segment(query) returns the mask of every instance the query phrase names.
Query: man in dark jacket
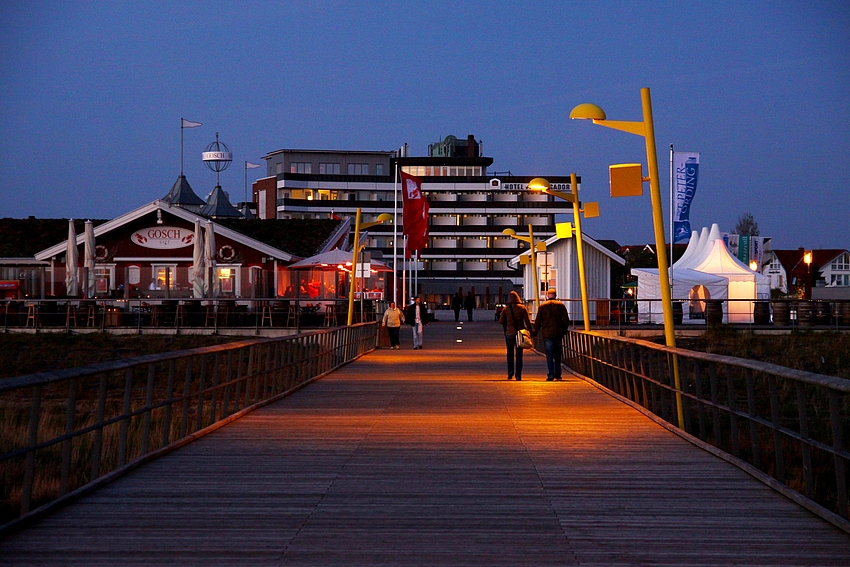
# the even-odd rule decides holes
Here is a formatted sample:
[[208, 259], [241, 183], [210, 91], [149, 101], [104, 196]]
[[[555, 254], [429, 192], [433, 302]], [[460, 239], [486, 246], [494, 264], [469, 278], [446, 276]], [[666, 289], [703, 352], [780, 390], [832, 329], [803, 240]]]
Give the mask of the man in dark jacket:
[[451, 303], [451, 307], [454, 312], [455, 320], [456, 322], [460, 322], [459, 321], [460, 312], [463, 306], [463, 298], [460, 292], [456, 292], [452, 299]]
[[541, 304], [534, 323], [532, 332], [534, 336], [541, 335], [543, 339], [548, 371], [547, 381], [562, 380], [561, 355], [561, 346], [562, 340], [568, 329], [571, 322], [566, 307], [556, 299], [557, 292], [554, 288], [550, 288], [547, 293], [548, 300]]
[[473, 319], [473, 311], [475, 307], [475, 297], [470, 289], [464, 301], [464, 308], [466, 309], [468, 316], [468, 320], [470, 323]]

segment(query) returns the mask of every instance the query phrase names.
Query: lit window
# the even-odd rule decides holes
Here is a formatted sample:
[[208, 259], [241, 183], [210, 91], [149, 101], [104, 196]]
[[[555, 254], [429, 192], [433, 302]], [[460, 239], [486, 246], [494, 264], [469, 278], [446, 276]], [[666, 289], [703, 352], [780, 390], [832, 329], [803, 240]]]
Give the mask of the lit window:
[[308, 174], [312, 173], [311, 169], [312, 169], [310, 162], [290, 162], [290, 173], [303, 173]]

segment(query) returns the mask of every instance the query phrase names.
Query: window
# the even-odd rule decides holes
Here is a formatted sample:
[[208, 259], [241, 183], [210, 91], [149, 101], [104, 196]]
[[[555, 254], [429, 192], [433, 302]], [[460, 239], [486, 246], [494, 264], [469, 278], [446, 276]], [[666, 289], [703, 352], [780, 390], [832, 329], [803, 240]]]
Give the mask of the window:
[[284, 169], [284, 164], [280, 162], [276, 164], [276, 174], [280, 174], [283, 173]]
[[340, 174], [340, 163], [319, 163], [319, 174], [327, 175], [336, 174]]
[[290, 162], [290, 173], [303, 173], [308, 174], [312, 173], [311, 169], [312, 169], [310, 162]]
[[376, 167], [376, 175], [384, 175], [383, 168], [383, 164], [377, 164]]
[[95, 270], [95, 287], [94, 292], [97, 294], [105, 294], [114, 289], [114, 266], [96, 265]]
[[347, 167], [347, 173], [350, 175], [368, 175], [369, 171], [369, 165], [367, 164], [349, 163]]
[[850, 254], [845, 253], [840, 256], [835, 260], [833, 261], [831, 266], [832, 270], [850, 270]]
[[152, 270], [154, 277], [149, 285], [149, 289], [154, 290], [163, 290], [167, 288], [170, 289], [175, 289], [176, 285], [176, 265], [165, 266], [161, 265], [152, 265]]

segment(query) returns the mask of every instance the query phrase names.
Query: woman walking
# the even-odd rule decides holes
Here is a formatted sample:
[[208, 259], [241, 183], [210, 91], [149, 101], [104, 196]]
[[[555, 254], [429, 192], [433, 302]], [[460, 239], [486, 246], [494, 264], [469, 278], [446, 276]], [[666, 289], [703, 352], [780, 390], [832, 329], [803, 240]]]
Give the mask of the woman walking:
[[512, 379], [515, 373], [517, 382], [521, 380], [523, 364], [523, 349], [517, 348], [516, 339], [517, 331], [521, 329], [531, 329], [531, 324], [528, 312], [519, 295], [516, 291], [510, 291], [508, 303], [502, 312], [499, 321], [504, 328], [507, 351], [507, 364], [508, 380]]
[[383, 326], [387, 327], [391, 349], [399, 349], [400, 345], [399, 334], [401, 325], [404, 321], [404, 315], [402, 311], [396, 307], [395, 302], [391, 302], [389, 307], [384, 313], [382, 322]]

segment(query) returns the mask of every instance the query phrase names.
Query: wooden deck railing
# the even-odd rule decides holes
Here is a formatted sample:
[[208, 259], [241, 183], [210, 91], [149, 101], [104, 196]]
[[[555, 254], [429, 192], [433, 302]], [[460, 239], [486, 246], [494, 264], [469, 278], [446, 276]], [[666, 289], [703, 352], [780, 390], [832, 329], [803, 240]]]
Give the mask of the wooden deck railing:
[[[564, 358], [565, 364], [678, 428], [677, 393], [681, 400], [686, 432], [710, 446], [717, 448], [777, 481], [780, 485], [813, 502], [827, 514], [836, 514], [846, 521], [848, 517], [848, 484], [850, 480], [850, 454], [845, 445], [850, 436], [850, 380], [800, 371], [756, 361], [671, 348], [640, 340], [606, 336], [591, 332], [571, 332], [564, 340]], [[672, 368], [677, 358], [682, 389], [675, 389]]]
[[24, 376], [0, 381], [0, 533], [10, 530], [127, 472], [294, 390], [375, 348], [377, 324], [371, 322], [274, 339], [261, 339], [98, 364], [80, 368]]

